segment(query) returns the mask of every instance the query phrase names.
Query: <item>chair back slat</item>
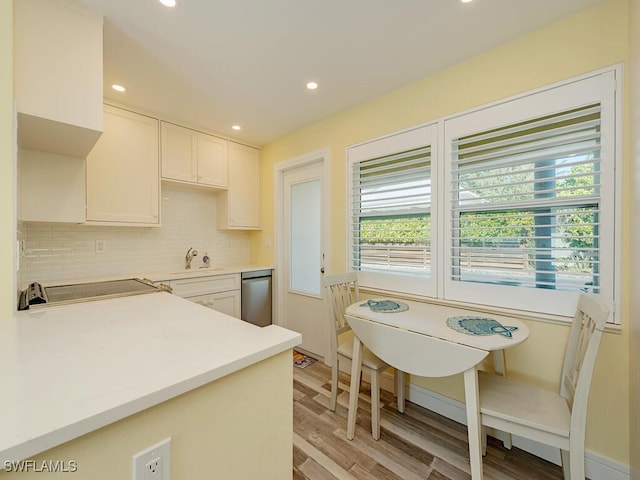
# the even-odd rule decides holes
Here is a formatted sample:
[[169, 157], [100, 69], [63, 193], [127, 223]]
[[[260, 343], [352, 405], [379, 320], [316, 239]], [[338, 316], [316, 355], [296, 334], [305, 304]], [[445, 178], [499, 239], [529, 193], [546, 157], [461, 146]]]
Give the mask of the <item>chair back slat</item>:
[[343, 316], [347, 307], [359, 299], [359, 291], [356, 272], [351, 272], [346, 274], [332, 275], [325, 276], [323, 281], [326, 293], [327, 303], [329, 307], [332, 348], [337, 344], [337, 337], [341, 334], [351, 329]]
[[562, 372], [560, 395], [565, 398], [572, 412], [572, 422], [581, 415], [586, 416], [586, 408], [593, 370], [602, 335], [609, 312], [604, 306], [590, 297], [584, 294], [579, 297], [578, 306], [572, 324]]

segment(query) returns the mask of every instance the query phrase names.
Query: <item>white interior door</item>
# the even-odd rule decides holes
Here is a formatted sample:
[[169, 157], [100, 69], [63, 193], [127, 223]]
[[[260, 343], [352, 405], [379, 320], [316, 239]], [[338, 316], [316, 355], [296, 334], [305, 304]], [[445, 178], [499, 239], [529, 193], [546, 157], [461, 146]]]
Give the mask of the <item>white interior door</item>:
[[323, 301], [322, 275], [324, 267], [324, 248], [325, 234], [323, 209], [323, 163], [318, 161], [282, 171], [282, 251], [281, 266], [281, 317], [283, 326], [302, 334], [302, 350], [324, 357], [328, 348], [328, 332]]

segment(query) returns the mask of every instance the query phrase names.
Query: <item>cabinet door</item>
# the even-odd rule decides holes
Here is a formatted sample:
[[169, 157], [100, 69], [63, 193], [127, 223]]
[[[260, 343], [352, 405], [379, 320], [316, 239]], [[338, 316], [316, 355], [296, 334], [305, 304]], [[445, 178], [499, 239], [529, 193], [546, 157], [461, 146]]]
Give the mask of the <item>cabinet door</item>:
[[227, 140], [198, 132], [197, 141], [197, 159], [198, 163], [197, 170], [197, 179], [198, 183], [219, 187], [227, 187]]
[[223, 292], [212, 294], [211, 295], [213, 302], [213, 309], [239, 319], [241, 314], [241, 299], [239, 290], [232, 290], [234, 291]]
[[94, 148], [87, 158], [87, 220], [102, 223], [120, 223], [136, 225], [159, 225], [159, 157], [158, 120], [112, 106], [104, 105], [104, 132]]
[[196, 182], [198, 178], [197, 159], [198, 144], [197, 137], [197, 132], [171, 123], [161, 122], [161, 138], [162, 146], [161, 150], [162, 166], [162, 178], [192, 182]]
[[261, 171], [259, 150], [248, 146], [229, 142], [229, 164], [228, 217], [228, 228], [261, 228], [260, 220], [261, 184]]
[[240, 317], [241, 306], [240, 301], [240, 290], [234, 290], [232, 291], [185, 297], [185, 299], [225, 314], [239, 319]]

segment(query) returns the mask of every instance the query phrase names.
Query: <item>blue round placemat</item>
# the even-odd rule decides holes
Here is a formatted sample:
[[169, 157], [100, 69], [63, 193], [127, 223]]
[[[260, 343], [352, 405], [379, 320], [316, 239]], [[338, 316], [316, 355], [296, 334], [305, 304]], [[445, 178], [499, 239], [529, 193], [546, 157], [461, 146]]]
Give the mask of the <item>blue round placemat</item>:
[[408, 310], [409, 306], [405, 303], [393, 300], [369, 300], [359, 306], [369, 306], [370, 309], [375, 312], [389, 313], [393, 313], [402, 312]]
[[518, 327], [514, 326], [504, 326], [494, 319], [486, 317], [468, 316], [461, 316], [457, 317], [451, 317], [447, 319], [447, 325], [454, 330], [470, 335], [488, 335], [497, 334], [508, 338], [512, 338], [512, 331], [518, 330]]

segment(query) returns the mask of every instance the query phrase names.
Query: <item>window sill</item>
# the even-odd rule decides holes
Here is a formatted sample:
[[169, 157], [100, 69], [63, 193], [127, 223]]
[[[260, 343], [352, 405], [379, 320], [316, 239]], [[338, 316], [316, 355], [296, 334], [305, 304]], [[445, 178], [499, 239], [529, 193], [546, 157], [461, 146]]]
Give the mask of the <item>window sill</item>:
[[[375, 296], [392, 296], [396, 298], [438, 305], [467, 309], [479, 312], [517, 318], [521, 320], [534, 321], [568, 326], [574, 318], [572, 317], [546, 314], [514, 309], [510, 309], [485, 305], [454, 301], [422, 296], [414, 295], [395, 291], [376, 289], [360, 285], [359, 288], [360, 292]], [[605, 333], [622, 334], [622, 326], [617, 324], [607, 323], [605, 327]]]

